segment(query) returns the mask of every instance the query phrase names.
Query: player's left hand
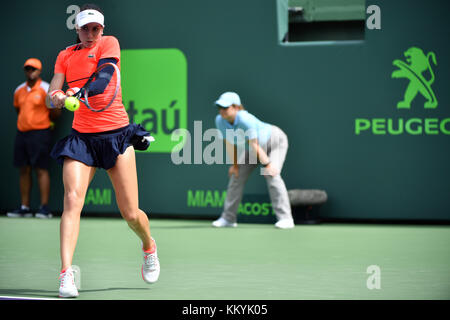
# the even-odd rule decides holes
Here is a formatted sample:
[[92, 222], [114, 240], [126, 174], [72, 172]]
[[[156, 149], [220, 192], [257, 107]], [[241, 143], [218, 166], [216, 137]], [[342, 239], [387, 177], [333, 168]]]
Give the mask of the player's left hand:
[[76, 87], [72, 87], [74, 88], [69, 88], [66, 92], [66, 96], [72, 96], [76, 94], [80, 91], [80, 88]]

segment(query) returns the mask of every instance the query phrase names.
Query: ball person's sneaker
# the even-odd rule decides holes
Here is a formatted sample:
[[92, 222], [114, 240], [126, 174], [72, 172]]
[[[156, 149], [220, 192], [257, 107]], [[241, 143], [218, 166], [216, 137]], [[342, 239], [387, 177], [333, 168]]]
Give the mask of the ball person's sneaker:
[[78, 297], [79, 294], [74, 280], [74, 272], [71, 266], [65, 270], [61, 271], [59, 279], [60, 279], [59, 296], [59, 297], [64, 298], [69, 298]]
[[289, 218], [279, 220], [276, 224], [275, 222], [275, 227], [281, 229], [291, 229], [295, 227], [295, 225], [293, 219]]
[[215, 227], [219, 228], [224, 227], [237, 227], [237, 223], [235, 222], [230, 222], [227, 220], [221, 217], [220, 218], [212, 222], [212, 226]]
[[33, 217], [33, 213], [31, 212], [30, 208], [23, 205], [22, 206], [15, 210], [7, 212], [7, 216], [13, 218], [24, 217], [28, 218], [29, 217]]
[[36, 213], [35, 216], [36, 218], [47, 219], [52, 218], [53, 216], [47, 205], [41, 205], [39, 209]]
[[158, 280], [160, 272], [160, 265], [159, 260], [157, 254], [157, 248], [155, 240], [152, 238], [153, 244], [154, 242], [154, 247], [153, 251], [151, 251], [147, 252], [143, 251], [144, 262], [142, 268], [142, 277], [145, 282], [150, 284], [154, 283]]

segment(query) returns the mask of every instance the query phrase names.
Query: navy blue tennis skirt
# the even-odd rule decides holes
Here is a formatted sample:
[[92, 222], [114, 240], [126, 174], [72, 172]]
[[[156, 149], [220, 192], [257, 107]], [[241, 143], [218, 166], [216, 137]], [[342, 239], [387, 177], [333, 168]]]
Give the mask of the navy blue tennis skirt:
[[53, 148], [50, 155], [59, 163], [63, 164], [65, 156], [84, 163], [89, 166], [101, 168], [107, 170], [114, 167], [118, 155], [123, 154], [128, 147], [132, 145], [136, 150], [146, 150], [149, 146], [149, 142], [142, 137], [151, 135], [141, 125], [135, 124], [129, 124], [128, 126], [110, 131], [95, 133], [81, 133], [73, 129], [70, 135], [58, 141]]

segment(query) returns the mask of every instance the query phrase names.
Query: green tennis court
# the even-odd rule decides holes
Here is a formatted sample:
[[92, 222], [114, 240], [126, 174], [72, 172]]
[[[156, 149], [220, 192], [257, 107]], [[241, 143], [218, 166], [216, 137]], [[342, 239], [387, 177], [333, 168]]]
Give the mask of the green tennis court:
[[[272, 225], [258, 224], [240, 224], [236, 229], [213, 229], [207, 220], [150, 219], [153, 237], [157, 240], [162, 275], [155, 285], [150, 286], [143, 282], [140, 271], [142, 261], [139, 241], [123, 220], [115, 218], [82, 218], [79, 239], [73, 263], [81, 268], [82, 281], [79, 299], [105, 299], [188, 300], [306, 299], [450, 299], [450, 250], [450, 230], [449, 226], [432, 226], [341, 224], [302, 225], [290, 230], [277, 230]], [[0, 296], [40, 298], [56, 298], [58, 293], [59, 257], [59, 218], [47, 220], [33, 219], [14, 219], [0, 217]], [[368, 289], [367, 280], [372, 274], [367, 273], [367, 267], [379, 266], [379, 289]]]

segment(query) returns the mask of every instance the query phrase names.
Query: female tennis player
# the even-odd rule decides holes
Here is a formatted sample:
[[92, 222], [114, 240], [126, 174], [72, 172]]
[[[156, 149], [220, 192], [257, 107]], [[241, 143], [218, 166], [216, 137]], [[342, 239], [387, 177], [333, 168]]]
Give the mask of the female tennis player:
[[[52, 157], [63, 164], [64, 204], [60, 225], [60, 241], [61, 265], [59, 297], [75, 297], [79, 294], [74, 282], [74, 272], [71, 267], [79, 232], [80, 218], [87, 190], [97, 168], [102, 168], [106, 170], [114, 188], [118, 207], [122, 216], [131, 228], [141, 240], [144, 259], [141, 271], [143, 279], [148, 283], [153, 283], [158, 280], [160, 269], [155, 240], [151, 237], [149, 222], [146, 214], [138, 207], [138, 188], [135, 155], [134, 149], [146, 149], [150, 144], [141, 138], [150, 134], [139, 125], [130, 123], [119, 91], [111, 106], [103, 112], [93, 112], [82, 103], [74, 115], [71, 134], [57, 142], [51, 153]], [[103, 36], [104, 24], [104, 17], [100, 9], [94, 5], [84, 5], [76, 18], [76, 31], [80, 42], [63, 50], [57, 56], [54, 73], [47, 97], [47, 107], [52, 108], [62, 108], [66, 98], [79, 90], [97, 67], [107, 62], [114, 62], [120, 69], [120, 49], [118, 40], [111, 36]], [[108, 72], [114, 72], [114, 68], [109, 69], [89, 85], [89, 92], [101, 96], [111, 76]], [[70, 88], [65, 94], [62, 89], [65, 80]]]
[[[224, 92], [215, 103], [219, 112], [215, 120], [216, 126], [225, 142], [227, 153], [234, 163], [229, 169], [229, 182], [222, 216], [211, 224], [215, 227], [236, 227], [237, 213], [242, 197], [245, 184], [252, 171], [260, 164], [264, 167], [262, 171], [267, 183], [272, 206], [278, 220], [275, 225], [276, 228], [289, 229], [294, 227], [289, 198], [285, 184], [280, 174], [283, 166], [288, 147], [288, 140], [286, 134], [278, 127], [261, 121], [243, 108], [239, 95], [234, 92]], [[246, 148], [239, 154], [238, 149], [239, 141]]]

